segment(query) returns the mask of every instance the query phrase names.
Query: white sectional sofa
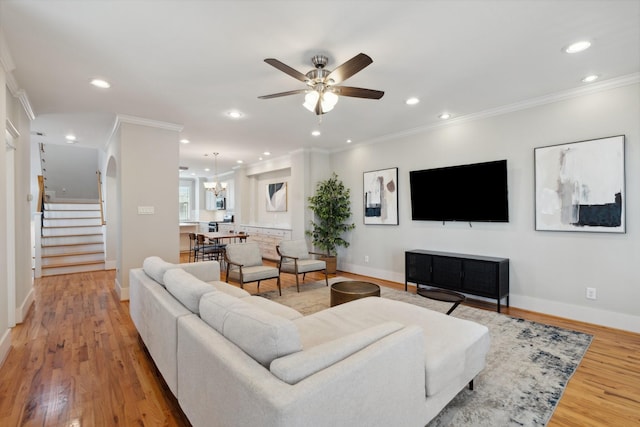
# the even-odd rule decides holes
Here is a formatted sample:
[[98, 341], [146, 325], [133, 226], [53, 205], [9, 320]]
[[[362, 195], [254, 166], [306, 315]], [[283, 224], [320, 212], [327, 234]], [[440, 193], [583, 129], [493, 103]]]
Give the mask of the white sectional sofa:
[[490, 339], [486, 327], [409, 304], [377, 297], [360, 299], [306, 316], [273, 301], [254, 296], [232, 285], [219, 281], [219, 266], [216, 261], [174, 265], [155, 257], [146, 259], [142, 268], [130, 270], [130, 312], [134, 323], [153, 360], [191, 423], [195, 426], [403, 426], [424, 426], [483, 369]]

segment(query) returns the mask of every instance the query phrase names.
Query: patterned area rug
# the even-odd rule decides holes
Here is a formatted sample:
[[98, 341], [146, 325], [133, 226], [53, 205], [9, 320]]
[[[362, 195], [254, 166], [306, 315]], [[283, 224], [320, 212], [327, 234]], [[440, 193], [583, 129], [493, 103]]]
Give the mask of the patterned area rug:
[[[436, 418], [429, 423], [428, 427], [460, 426], [477, 427], [516, 426], [546, 426], [557, 405], [569, 380], [577, 368], [591, 342], [591, 335], [511, 317], [493, 312], [460, 305], [451, 315], [486, 325], [489, 329], [491, 337], [491, 346], [487, 359], [487, 365], [474, 382], [475, 390], [463, 389]], [[276, 291], [266, 292], [261, 295], [293, 308], [305, 315], [329, 308], [329, 289], [323, 281], [301, 285], [299, 294], [294, 287], [284, 288], [281, 298]], [[407, 302], [445, 313], [452, 304], [431, 300], [414, 294], [381, 287], [381, 297]], [[337, 281], [348, 280], [340, 277], [330, 279], [330, 284]]]

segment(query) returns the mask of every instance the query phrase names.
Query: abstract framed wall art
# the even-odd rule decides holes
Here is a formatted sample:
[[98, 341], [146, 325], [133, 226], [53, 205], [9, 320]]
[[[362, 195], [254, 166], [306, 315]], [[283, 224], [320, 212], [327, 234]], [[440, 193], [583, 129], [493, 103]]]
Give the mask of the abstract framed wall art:
[[621, 135], [597, 139], [537, 148], [534, 149], [535, 174], [535, 230], [564, 231], [579, 231], [625, 233], [625, 136]]
[[363, 173], [364, 210], [364, 224], [395, 225], [399, 225], [398, 216], [398, 167], [366, 172]]
[[272, 183], [266, 185], [266, 212], [283, 212], [287, 211], [287, 182], [280, 182], [278, 183]]

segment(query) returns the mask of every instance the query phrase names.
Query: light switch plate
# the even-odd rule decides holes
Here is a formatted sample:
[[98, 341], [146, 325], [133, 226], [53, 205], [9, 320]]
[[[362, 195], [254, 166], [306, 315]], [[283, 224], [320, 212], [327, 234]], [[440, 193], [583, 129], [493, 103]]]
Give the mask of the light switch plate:
[[138, 206], [138, 214], [141, 215], [152, 215], [156, 212], [154, 212], [154, 207], [152, 206]]

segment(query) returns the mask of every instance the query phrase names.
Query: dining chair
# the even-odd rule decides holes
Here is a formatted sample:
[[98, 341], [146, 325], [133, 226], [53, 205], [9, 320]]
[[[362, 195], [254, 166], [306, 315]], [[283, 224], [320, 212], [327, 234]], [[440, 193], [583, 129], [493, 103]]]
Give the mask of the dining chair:
[[198, 247], [197, 244], [196, 235], [195, 233], [189, 233], [189, 239], [190, 243], [189, 248], [189, 258], [188, 262], [195, 262], [197, 258], [197, 251]]

